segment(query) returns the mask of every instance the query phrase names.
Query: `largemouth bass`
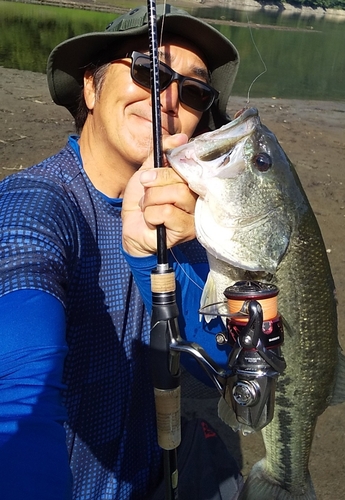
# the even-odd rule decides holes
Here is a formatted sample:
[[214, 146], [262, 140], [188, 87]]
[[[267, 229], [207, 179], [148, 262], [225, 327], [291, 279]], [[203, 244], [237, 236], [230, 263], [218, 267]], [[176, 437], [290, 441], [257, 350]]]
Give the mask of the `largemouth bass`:
[[[326, 251], [318, 224], [295, 170], [273, 133], [262, 124], [256, 108], [245, 110], [233, 121], [218, 130], [204, 134], [191, 142], [168, 152], [168, 161], [198, 195], [195, 216], [197, 238], [207, 251], [210, 267], [210, 271], [203, 295], [203, 304], [224, 301], [224, 290], [238, 280], [256, 280], [276, 285], [279, 289], [278, 308], [284, 322], [285, 338], [282, 351], [287, 367], [277, 381], [274, 418], [262, 431], [267, 455], [252, 468], [241, 495], [241, 500], [314, 500], [316, 497], [308, 469], [310, 451], [317, 418], [328, 405], [345, 401], [345, 359], [341, 352], [337, 335], [337, 316], [334, 284]], [[222, 399], [219, 406], [220, 416], [236, 429], [230, 407]]]

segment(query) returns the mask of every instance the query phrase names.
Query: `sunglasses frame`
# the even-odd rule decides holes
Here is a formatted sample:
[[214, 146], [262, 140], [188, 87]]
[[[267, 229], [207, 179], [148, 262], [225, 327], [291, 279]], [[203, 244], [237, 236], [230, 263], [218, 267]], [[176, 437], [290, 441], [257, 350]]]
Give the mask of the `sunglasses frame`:
[[[189, 107], [198, 111], [205, 112], [208, 110], [219, 96], [219, 92], [207, 83], [195, 78], [183, 76], [175, 71], [169, 66], [159, 60], [159, 66], [164, 68], [166, 74], [170, 75], [170, 78], [167, 84], [160, 86], [160, 91], [166, 90], [174, 81], [178, 81], [178, 92], [180, 101]], [[183, 93], [183, 83], [187, 82], [189, 81], [193, 82], [193, 84], [209, 92], [210, 96], [210, 102], [208, 102], [207, 106], [202, 106], [197, 108], [184, 100]], [[150, 56], [136, 51], [133, 51], [129, 57], [132, 59], [131, 68], [131, 77], [135, 83], [149, 90], [150, 88], [150, 83], [145, 84], [135, 76], [135, 65], [138, 64], [137, 61], [140, 57], [150, 62]]]

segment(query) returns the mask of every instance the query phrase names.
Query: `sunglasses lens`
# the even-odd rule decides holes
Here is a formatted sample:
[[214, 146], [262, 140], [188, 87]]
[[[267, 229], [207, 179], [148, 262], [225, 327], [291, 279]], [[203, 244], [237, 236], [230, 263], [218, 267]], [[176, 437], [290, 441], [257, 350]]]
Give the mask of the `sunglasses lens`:
[[[180, 100], [188, 106], [198, 111], [204, 112], [212, 105], [215, 95], [211, 88], [207, 85], [194, 79], [179, 77], [179, 92]], [[131, 69], [131, 75], [134, 81], [147, 89], [150, 89], [150, 60], [149, 56], [137, 53], [133, 53], [132, 58], [133, 61]], [[159, 66], [159, 82], [161, 91], [165, 90], [171, 83], [173, 78], [174, 73], [172, 71], [167, 65], [161, 64]]]
[[181, 91], [180, 90], [181, 97], [181, 101], [187, 105], [198, 111], [206, 111], [212, 104], [214, 99], [214, 95], [209, 87], [200, 83], [187, 79], [183, 81]]
[[[140, 56], [135, 58], [134, 62], [132, 65], [132, 77], [135, 82], [149, 89], [150, 87], [150, 61], [148, 56]], [[171, 84], [172, 74], [168, 67], [166, 67], [160, 64], [159, 71], [159, 82], [161, 90], [164, 90]]]
[[164, 90], [169, 86], [172, 81], [172, 72], [170, 68], [161, 64], [159, 66], [159, 76], [160, 90]]
[[133, 61], [131, 75], [134, 81], [140, 85], [146, 88], [150, 88], [150, 59], [143, 56], [139, 56]]

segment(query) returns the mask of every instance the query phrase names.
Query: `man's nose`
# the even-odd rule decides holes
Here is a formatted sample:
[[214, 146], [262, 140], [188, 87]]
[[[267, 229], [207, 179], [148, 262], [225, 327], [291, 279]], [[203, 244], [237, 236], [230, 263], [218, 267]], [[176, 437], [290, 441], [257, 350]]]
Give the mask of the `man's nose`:
[[174, 80], [165, 90], [161, 92], [160, 96], [161, 108], [162, 112], [175, 115], [178, 113], [178, 109], [180, 101], [179, 98], [179, 93], [178, 89], [179, 81]]

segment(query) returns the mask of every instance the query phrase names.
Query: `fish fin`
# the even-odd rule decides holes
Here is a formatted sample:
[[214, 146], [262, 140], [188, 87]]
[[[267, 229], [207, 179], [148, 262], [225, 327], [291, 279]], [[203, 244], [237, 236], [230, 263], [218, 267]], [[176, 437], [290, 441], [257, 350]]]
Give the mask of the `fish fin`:
[[329, 404], [332, 406], [345, 402], [345, 357], [340, 347], [339, 346], [338, 355], [337, 372], [336, 377], [336, 381], [331, 400]]
[[235, 432], [239, 430], [240, 428], [240, 424], [237, 420], [235, 413], [232, 408], [223, 397], [221, 397], [218, 403], [218, 415], [221, 420], [227, 425], [232, 428]]
[[299, 490], [294, 493], [282, 488], [277, 481], [271, 479], [265, 469], [265, 458], [254, 465], [245, 483], [238, 500], [316, 500], [316, 495], [310, 476], [308, 475], [304, 490], [304, 491]]
[[240, 423], [237, 419], [236, 415], [231, 405], [227, 401], [224, 397], [221, 397], [218, 403], [218, 417], [235, 432], [239, 431], [245, 436], [246, 436], [255, 432], [254, 429], [244, 424]]
[[[211, 273], [209, 273], [203, 290], [200, 302], [200, 305], [201, 309], [207, 305], [215, 303], [217, 300], [217, 295], [216, 286], [214, 280], [211, 275]], [[204, 317], [206, 322], [208, 323], [213, 319], [217, 317], [216, 315], [211, 315], [205, 314]]]

